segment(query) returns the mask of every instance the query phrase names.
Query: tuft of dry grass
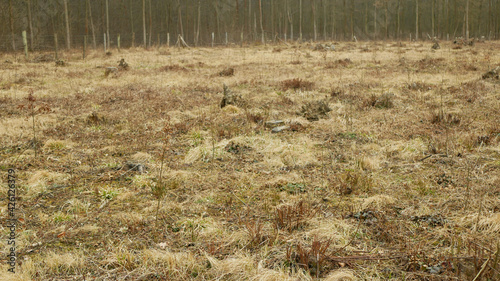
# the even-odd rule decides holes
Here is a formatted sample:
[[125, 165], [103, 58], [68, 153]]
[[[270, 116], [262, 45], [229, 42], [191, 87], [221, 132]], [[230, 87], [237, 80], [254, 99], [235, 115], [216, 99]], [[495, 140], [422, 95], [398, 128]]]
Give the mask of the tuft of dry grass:
[[303, 80], [299, 78], [292, 78], [294, 79], [289, 79], [281, 81], [281, 88], [284, 92], [285, 91], [289, 89], [298, 90], [311, 90], [313, 87], [314, 83], [309, 81]]

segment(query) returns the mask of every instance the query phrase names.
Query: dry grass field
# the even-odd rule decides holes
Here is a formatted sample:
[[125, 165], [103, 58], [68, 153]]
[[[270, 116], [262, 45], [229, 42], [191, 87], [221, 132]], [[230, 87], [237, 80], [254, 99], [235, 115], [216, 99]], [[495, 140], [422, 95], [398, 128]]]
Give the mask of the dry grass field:
[[[82, 61], [80, 50], [58, 54], [65, 64], [58, 65], [46, 54], [31, 53], [29, 61], [11, 54], [0, 54], [0, 127], [1, 217], [7, 219], [7, 170], [15, 169], [17, 177], [17, 274], [7, 272], [8, 228], [2, 225], [0, 280], [419, 280], [500, 280], [500, 83], [497, 77], [482, 79], [483, 74], [500, 65], [500, 42], [477, 43], [473, 46], [458, 47], [450, 42], [433, 51], [430, 42], [335, 43], [335, 51], [318, 49], [315, 44], [212, 48], [164, 48], [113, 50], [109, 56], [94, 50]], [[128, 65], [128, 70], [117, 66], [122, 57]], [[105, 75], [106, 67], [118, 69]]]

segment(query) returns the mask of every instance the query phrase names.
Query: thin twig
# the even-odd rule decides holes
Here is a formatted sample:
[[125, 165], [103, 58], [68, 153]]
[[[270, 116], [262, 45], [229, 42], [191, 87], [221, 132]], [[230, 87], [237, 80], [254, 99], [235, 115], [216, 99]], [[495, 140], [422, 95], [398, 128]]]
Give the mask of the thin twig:
[[357, 234], [357, 232], [361, 223], [361, 220], [359, 220], [358, 224], [353, 236], [349, 242], [344, 246], [332, 254], [332, 256], [333, 256], [344, 249], [352, 243], [355, 238]]
[[479, 279], [482, 274], [490, 260], [490, 258], [488, 258], [483, 264], [480, 270], [473, 280], [474, 281]]

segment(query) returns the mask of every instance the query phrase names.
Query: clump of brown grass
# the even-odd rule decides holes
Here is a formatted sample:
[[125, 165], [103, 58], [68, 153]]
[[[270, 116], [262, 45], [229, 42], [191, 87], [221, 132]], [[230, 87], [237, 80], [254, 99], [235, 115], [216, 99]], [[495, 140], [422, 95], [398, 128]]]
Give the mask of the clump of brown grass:
[[408, 83], [406, 86], [407, 89], [414, 91], [428, 91], [433, 89], [431, 88], [435, 87], [431, 84], [426, 83], [422, 82], [415, 82], [411, 83]]
[[177, 64], [172, 64], [174, 65], [169, 65], [161, 67], [160, 70], [161, 71], [166, 71], [164, 72], [173, 71], [181, 71], [185, 72], [189, 70], [188, 69], [182, 66], [180, 66]]
[[347, 58], [343, 59], [340, 59], [336, 61], [336, 64], [340, 66], [345, 67], [349, 66], [351, 63], [352, 65], [352, 63], [351, 59]]
[[446, 113], [442, 110], [438, 110], [440, 111], [434, 112], [431, 116], [431, 120], [430, 120], [432, 124], [439, 124], [456, 125], [460, 124], [461, 120], [461, 118], [458, 114], [454, 113]]
[[225, 77], [234, 76], [234, 68], [230, 67], [224, 69], [218, 73], [218, 76]]
[[363, 103], [363, 107], [373, 107], [381, 109], [386, 109], [394, 107], [394, 103], [393, 101], [394, 95], [391, 93], [385, 93], [379, 96], [378, 96], [374, 94], [370, 95]]
[[342, 88], [336, 87], [332, 87], [330, 91], [330, 97], [334, 98], [336, 97], [340, 97], [344, 95], [345, 93], [345, 92]]
[[325, 67], [325, 69], [335, 69], [340, 67], [345, 68], [346, 68], [352, 64], [353, 62], [348, 58], [344, 58], [346, 59], [339, 59], [335, 61], [330, 61], [326, 62]]
[[293, 78], [295, 79], [290, 79], [282, 81], [281, 83], [281, 87], [283, 91], [285, 91], [289, 89], [298, 90], [298, 89], [303, 90], [312, 90], [314, 83], [310, 81], [299, 79], [301, 78]]
[[94, 125], [92, 126], [104, 124], [106, 123], [106, 119], [103, 115], [98, 113], [94, 111], [89, 115], [88, 115], [86, 119], [86, 123], [89, 125]]
[[316, 237], [314, 237], [309, 249], [299, 243], [295, 247], [295, 251], [293, 251], [293, 247], [288, 247], [286, 256], [291, 265], [297, 266], [309, 272], [317, 278], [320, 276], [320, 270], [322, 270], [322, 264], [327, 255], [326, 253], [330, 246], [332, 241], [331, 239], [325, 240], [320, 240]]
[[317, 101], [309, 102], [302, 106], [301, 109], [300, 114], [310, 121], [316, 121], [327, 116], [328, 112], [332, 109], [328, 106], [327, 102], [322, 100], [323, 101]]
[[468, 102], [469, 103], [473, 103], [481, 96], [486, 92], [487, 88], [484, 82], [479, 80], [473, 80], [475, 81], [470, 81], [462, 83], [457, 86], [451, 86], [447, 88], [448, 92], [457, 98]]
[[243, 223], [246, 228], [247, 231], [250, 238], [250, 245], [254, 246], [255, 247], [261, 244], [265, 239], [265, 237], [263, 233], [263, 223], [258, 219], [245, 219]]
[[314, 216], [316, 212], [310, 204], [302, 200], [294, 204], [288, 204], [282, 205], [276, 208], [274, 216], [274, 227], [279, 230], [283, 229], [290, 232], [301, 228], [307, 225], [307, 221]]
[[425, 70], [431, 68], [435, 68], [443, 66], [445, 59], [443, 58], [434, 58], [426, 57], [422, 59], [418, 61], [417, 60], [417, 65], [420, 70]]
[[338, 181], [337, 188], [338, 192], [342, 195], [348, 195], [352, 193], [357, 194], [360, 192], [367, 192], [371, 190], [373, 183], [372, 179], [368, 177], [368, 176], [361, 172], [355, 171], [347, 171], [337, 176], [337, 183]]
[[260, 124], [263, 123], [264, 117], [262, 114], [257, 112], [257, 113], [247, 111], [246, 114], [245, 112], [248, 121], [254, 123]]

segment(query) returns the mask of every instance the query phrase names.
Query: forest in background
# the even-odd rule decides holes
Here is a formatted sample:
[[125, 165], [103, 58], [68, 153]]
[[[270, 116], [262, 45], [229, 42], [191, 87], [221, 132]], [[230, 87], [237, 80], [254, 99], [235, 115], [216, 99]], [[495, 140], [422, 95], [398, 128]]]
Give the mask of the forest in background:
[[58, 0], [24, 0], [20, 1], [0, 0], [0, 22], [3, 27], [0, 31], [0, 51], [22, 50], [22, 31], [26, 31], [29, 50], [40, 50], [53, 49], [55, 33], [59, 39], [59, 48], [82, 47], [85, 39], [89, 47], [103, 46], [105, 35], [112, 40], [106, 40], [108, 47], [116, 47], [119, 35], [121, 47], [175, 44], [179, 35], [191, 46], [218, 45], [232, 43], [263, 43], [281, 40], [335, 40], [339, 41], [364, 40], [423, 40], [436, 37], [445, 40], [457, 37], [472, 38], [498, 39], [500, 32], [500, 0], [308, 0], [127, 0], [82, 0], [78, 1]]

